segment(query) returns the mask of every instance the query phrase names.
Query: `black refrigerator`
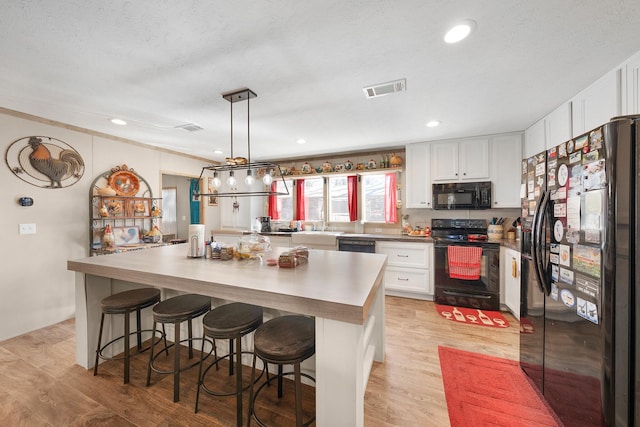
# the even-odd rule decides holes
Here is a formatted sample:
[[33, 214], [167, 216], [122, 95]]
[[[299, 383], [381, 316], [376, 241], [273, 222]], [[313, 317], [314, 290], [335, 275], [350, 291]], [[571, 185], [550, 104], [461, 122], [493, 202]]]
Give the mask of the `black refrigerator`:
[[640, 354], [637, 350], [636, 331], [640, 331], [636, 307], [640, 306], [640, 294], [637, 290], [638, 276], [638, 214], [639, 168], [640, 116], [621, 117], [522, 162], [522, 236], [520, 365], [566, 426], [640, 426], [637, 402], [640, 398], [640, 384], [637, 370]]

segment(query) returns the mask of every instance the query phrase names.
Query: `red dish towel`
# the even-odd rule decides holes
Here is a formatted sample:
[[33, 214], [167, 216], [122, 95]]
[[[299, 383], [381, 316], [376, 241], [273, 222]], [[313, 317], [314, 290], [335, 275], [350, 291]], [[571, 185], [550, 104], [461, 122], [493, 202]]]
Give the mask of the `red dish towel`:
[[480, 278], [481, 268], [482, 247], [460, 246], [448, 246], [448, 261], [450, 278], [454, 278], [468, 280], [477, 280]]

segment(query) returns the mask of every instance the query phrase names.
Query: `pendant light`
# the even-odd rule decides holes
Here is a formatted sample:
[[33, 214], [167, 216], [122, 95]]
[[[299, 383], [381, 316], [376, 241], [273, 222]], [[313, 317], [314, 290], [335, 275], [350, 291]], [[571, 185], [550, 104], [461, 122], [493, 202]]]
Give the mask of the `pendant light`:
[[[223, 93], [222, 97], [230, 103], [230, 128], [231, 132], [230, 143], [230, 155], [227, 159], [227, 164], [222, 164], [203, 167], [199, 179], [208, 176], [208, 172], [212, 172], [212, 186], [217, 190], [213, 193], [206, 193], [202, 192], [195, 194], [204, 197], [212, 196], [223, 197], [256, 196], [288, 195], [289, 191], [279, 165], [271, 162], [251, 162], [250, 122], [250, 99], [257, 97], [256, 93], [246, 88], [230, 92]], [[233, 103], [247, 101], [247, 158], [241, 157], [234, 157]], [[243, 179], [246, 189], [241, 192], [238, 188], [238, 179]], [[282, 184], [277, 186], [273, 185], [274, 179], [279, 179]], [[223, 179], [227, 186], [226, 191], [222, 191]], [[237, 175], [235, 171], [243, 171], [241, 175]], [[226, 179], [222, 178], [226, 175]], [[240, 176], [244, 175], [244, 179]]]

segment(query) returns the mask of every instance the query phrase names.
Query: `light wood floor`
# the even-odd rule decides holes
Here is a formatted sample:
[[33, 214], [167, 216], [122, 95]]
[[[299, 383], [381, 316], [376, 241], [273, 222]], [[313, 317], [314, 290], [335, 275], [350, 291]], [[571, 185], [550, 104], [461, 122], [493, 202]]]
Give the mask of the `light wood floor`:
[[[122, 385], [122, 361], [111, 361], [101, 364], [97, 377], [75, 364], [74, 321], [70, 320], [17, 337], [0, 343], [0, 425], [15, 426], [70, 426], [74, 425], [127, 426], [235, 426], [235, 399], [201, 396], [198, 415], [193, 413], [197, 368], [184, 372], [181, 384], [181, 402], [172, 402], [172, 376], [153, 374], [151, 387], [145, 387], [147, 353], [135, 358], [132, 364], [131, 384]], [[518, 356], [519, 329], [517, 321], [511, 315], [506, 315], [512, 327], [501, 329], [458, 324], [440, 317], [431, 302], [386, 296], [386, 363], [374, 364], [365, 396], [365, 425], [374, 427], [405, 426], [449, 426], [437, 349], [441, 345], [517, 360]], [[266, 395], [261, 408], [264, 420], [279, 426], [291, 425], [292, 421], [282, 406], [292, 405], [291, 399], [281, 402]], [[313, 389], [305, 389], [305, 407], [313, 411]], [[294, 394], [285, 390], [285, 399]], [[222, 387], [224, 379], [215, 385]]]

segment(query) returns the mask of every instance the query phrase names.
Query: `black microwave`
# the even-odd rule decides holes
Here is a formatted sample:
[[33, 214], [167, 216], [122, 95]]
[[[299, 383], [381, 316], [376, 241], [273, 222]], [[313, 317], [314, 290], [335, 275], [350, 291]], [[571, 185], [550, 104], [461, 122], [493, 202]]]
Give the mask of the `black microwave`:
[[485, 182], [450, 183], [444, 184], [433, 184], [433, 209], [440, 210], [469, 209], [491, 209], [491, 181]]

